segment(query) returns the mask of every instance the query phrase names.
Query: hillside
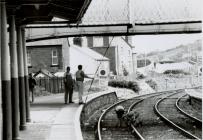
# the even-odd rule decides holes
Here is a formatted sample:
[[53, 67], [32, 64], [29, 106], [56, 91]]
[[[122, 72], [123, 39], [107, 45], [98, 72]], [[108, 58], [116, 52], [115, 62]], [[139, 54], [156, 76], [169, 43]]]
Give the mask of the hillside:
[[192, 58], [197, 58], [197, 56], [201, 56], [202, 46], [201, 40], [198, 40], [194, 42], [189, 44], [184, 45], [180, 45], [174, 48], [163, 51], [157, 52], [152, 52], [148, 54], [147, 53], [147, 58], [148, 58], [155, 61], [159, 61], [165, 59], [167, 59], [175, 61], [175, 62], [188, 61], [189, 58], [194, 57]]

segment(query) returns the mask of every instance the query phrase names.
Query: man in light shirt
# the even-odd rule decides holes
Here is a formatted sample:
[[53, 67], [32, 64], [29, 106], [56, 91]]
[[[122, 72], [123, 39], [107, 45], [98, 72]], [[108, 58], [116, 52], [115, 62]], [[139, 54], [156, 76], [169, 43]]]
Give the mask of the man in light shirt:
[[82, 95], [83, 97], [83, 89], [84, 87], [83, 88], [84, 84], [83, 86], [84, 78], [94, 79], [90, 77], [85, 74], [82, 69], [82, 65], [78, 65], [78, 71], [76, 73], [76, 83], [78, 88], [79, 104], [83, 104]]

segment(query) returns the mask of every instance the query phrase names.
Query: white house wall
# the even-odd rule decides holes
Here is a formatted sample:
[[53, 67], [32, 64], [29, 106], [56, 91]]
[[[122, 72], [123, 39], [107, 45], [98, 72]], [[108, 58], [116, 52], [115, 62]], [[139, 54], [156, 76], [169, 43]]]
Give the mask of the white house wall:
[[[117, 61], [118, 70], [119, 74], [123, 74], [123, 65], [129, 73], [132, 73], [133, 71], [132, 55], [132, 48], [120, 37], [114, 37], [113, 42], [112, 40], [111, 46], [117, 46], [118, 51], [117, 52], [118, 56]], [[110, 40], [111, 42], [111, 39]]]
[[70, 47], [67, 39], [64, 39], [62, 43], [63, 43], [62, 47], [62, 51], [63, 65], [63, 70], [65, 71], [67, 66], [70, 66], [70, 54], [69, 56], [70, 52]]
[[83, 69], [86, 74], [92, 74], [90, 75], [94, 74], [97, 68], [97, 61], [96, 61], [90, 57], [86, 55], [82, 52], [81, 52], [76, 49], [72, 47], [70, 47], [70, 60], [71, 60], [70, 62], [71, 72], [75, 74], [75, 73], [77, 70], [78, 65], [83, 65]]
[[135, 53], [132, 54], [133, 68], [133, 73], [136, 73], [137, 69], [137, 54]]

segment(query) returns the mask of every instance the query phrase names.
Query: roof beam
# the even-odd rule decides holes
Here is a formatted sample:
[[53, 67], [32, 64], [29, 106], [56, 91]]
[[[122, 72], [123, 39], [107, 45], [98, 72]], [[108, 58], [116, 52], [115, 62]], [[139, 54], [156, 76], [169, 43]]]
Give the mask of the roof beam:
[[27, 41], [34, 41], [47, 39], [62, 38], [67, 37], [88, 36], [112, 36], [133, 35], [144, 35], [165, 34], [182, 34], [201, 33], [202, 31], [202, 24], [200, 20], [199, 22], [195, 21], [197, 22], [192, 22], [186, 23], [188, 22], [182, 23], [165, 24], [149, 25], [133, 25], [129, 24], [99, 25], [78, 25], [54, 26], [30, 26], [25, 28], [32, 28], [34, 29], [30, 29], [28, 30], [32, 30], [31, 34], [27, 33]]

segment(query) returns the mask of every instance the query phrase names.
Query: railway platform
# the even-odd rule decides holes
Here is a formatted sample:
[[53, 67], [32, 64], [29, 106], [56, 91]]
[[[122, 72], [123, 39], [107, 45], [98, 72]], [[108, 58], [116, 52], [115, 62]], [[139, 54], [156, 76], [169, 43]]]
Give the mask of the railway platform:
[[186, 92], [190, 99], [190, 104], [195, 108], [202, 110], [202, 88], [198, 88], [194, 89], [187, 89]]
[[202, 88], [197, 88], [199, 89], [187, 89], [186, 91], [189, 96], [193, 98], [195, 98], [201, 100], [202, 100]]
[[[31, 114], [31, 122], [27, 124], [27, 129], [23, 131], [20, 131], [20, 138], [23, 140], [77, 140], [81, 140], [82, 136], [80, 132], [80, 125], [79, 116], [83, 106], [78, 104], [78, 93], [73, 93], [73, 99], [74, 103], [72, 104], [64, 104], [64, 93], [59, 93], [61, 94], [56, 94], [48, 96], [37, 97], [35, 98], [35, 102], [31, 104], [30, 112]], [[88, 101], [98, 96], [111, 92], [116, 91], [118, 98], [122, 99], [137, 96], [138, 94], [136, 94], [132, 91], [127, 89], [119, 89], [108, 87], [108, 90], [107, 90], [100, 92], [87, 95], [89, 96], [84, 96], [83, 100], [87, 100]], [[139, 94], [138, 95], [145, 94], [149, 92], [150, 88], [145, 86], [144, 86]]]
[[[73, 93], [73, 97], [74, 103], [68, 104], [64, 104], [64, 95], [62, 92], [61, 94], [57, 94], [48, 96], [38, 97], [35, 98], [35, 102], [31, 104], [31, 122], [27, 124], [27, 129], [23, 131], [20, 131], [20, 138], [23, 140], [80, 140], [81, 138], [80, 129], [79, 116], [83, 105], [79, 105], [78, 102], [77, 97], [77, 93]], [[115, 89], [109, 88], [107, 91], [101, 92], [96, 93], [88, 95], [87, 101], [91, 100], [91, 99], [106, 93], [111, 92]], [[84, 96], [83, 100], [87, 100], [86, 99], [87, 96]]]

